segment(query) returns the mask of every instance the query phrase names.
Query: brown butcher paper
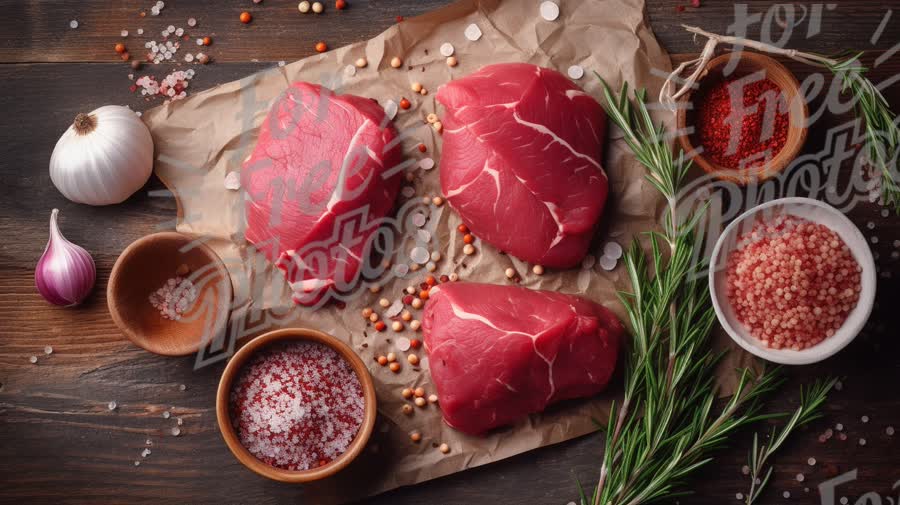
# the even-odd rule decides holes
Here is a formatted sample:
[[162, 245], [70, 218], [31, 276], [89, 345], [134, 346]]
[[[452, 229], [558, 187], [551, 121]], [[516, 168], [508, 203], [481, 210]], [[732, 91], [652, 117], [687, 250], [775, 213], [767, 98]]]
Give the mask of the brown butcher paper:
[[[574, 82], [600, 101], [603, 95], [595, 70], [616, 89], [624, 80], [656, 96], [671, 63], [646, 24], [642, 0], [560, 0], [560, 17], [553, 22], [541, 18], [538, 0], [463, 0], [437, 11], [401, 22], [374, 38], [256, 74], [156, 108], [143, 115], [154, 136], [157, 154], [156, 173], [179, 200], [178, 231], [200, 235], [227, 263], [236, 292], [229, 341], [217, 343], [226, 356], [230, 340], [252, 336], [280, 327], [301, 326], [325, 331], [349, 343], [368, 364], [376, 385], [380, 416], [368, 448], [351, 467], [328, 481], [305, 487], [316, 503], [347, 501], [456, 472], [595, 431], [594, 419], [606, 419], [612, 401], [620, 392], [620, 381], [615, 381], [606, 393], [588, 400], [566, 402], [483, 437], [465, 436], [442, 423], [438, 406], [417, 407], [411, 417], [401, 413], [401, 388], [420, 386], [433, 393], [426, 358], [416, 372], [396, 349], [397, 332], [376, 333], [360, 313], [365, 306], [377, 307], [379, 298], [400, 299], [403, 288], [423, 281], [425, 269], [385, 282], [379, 294], [363, 289], [342, 308], [333, 304], [314, 310], [293, 305], [282, 273], [249, 249], [243, 239], [244, 192], [225, 189], [226, 174], [238, 171], [254, 147], [260, 125], [272, 104], [294, 80], [310, 81], [344, 92], [377, 99], [381, 105], [409, 96], [414, 107], [397, 115], [395, 125], [405, 135], [404, 152], [412, 160], [432, 157], [437, 165], [431, 170], [415, 169], [415, 197], [398, 197], [398, 222], [402, 223], [415, 208], [428, 210], [428, 228], [442, 255], [435, 275], [457, 273], [462, 280], [506, 284], [505, 269], [514, 267], [524, 286], [580, 295], [607, 306], [625, 320], [615, 291], [629, 289], [622, 263], [608, 273], [596, 262], [608, 240], [626, 246], [637, 234], [655, 228], [661, 199], [616, 129], [611, 128], [603, 162], [609, 177], [610, 198], [597, 236], [584, 266], [535, 276], [530, 266], [479, 241], [476, 255], [464, 256], [458, 217], [447, 205], [439, 207], [421, 205], [421, 197], [439, 195], [441, 137], [422, 121], [429, 112], [443, 113], [433, 98], [439, 86], [495, 62], [529, 62], [566, 73], [571, 65], [580, 65], [586, 73]], [[375, 357], [395, 350], [405, 365], [398, 375], [375, 363]], [[449, 68], [439, 50], [446, 41], [454, 45], [458, 66]], [[464, 33], [474, 23], [484, 35], [471, 42]], [[421, 82], [430, 92], [424, 96], [411, 93], [410, 83]], [[674, 128], [674, 115], [657, 113], [659, 120]], [[367, 68], [349, 69], [360, 56], [368, 59]], [[391, 68], [390, 60], [397, 55], [404, 60], [401, 69]], [[747, 357], [733, 353], [728, 370]], [[413, 430], [424, 436], [417, 445], [408, 439]], [[445, 456], [435, 447], [446, 442], [452, 451]], [[428, 147], [424, 155], [415, 148], [420, 142]], [[408, 329], [402, 335], [421, 338]], [[399, 226], [401, 233], [415, 232]]]

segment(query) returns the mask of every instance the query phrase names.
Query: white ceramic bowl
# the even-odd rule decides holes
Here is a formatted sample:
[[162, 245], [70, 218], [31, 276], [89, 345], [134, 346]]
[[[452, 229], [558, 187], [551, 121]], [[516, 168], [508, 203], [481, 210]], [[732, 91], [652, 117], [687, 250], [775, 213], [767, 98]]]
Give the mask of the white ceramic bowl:
[[[869, 317], [873, 306], [876, 288], [876, 275], [873, 257], [865, 238], [858, 228], [840, 211], [829, 205], [814, 199], [791, 197], [768, 202], [748, 210], [727, 226], [718, 240], [712, 253], [709, 277], [709, 288], [714, 308], [720, 323], [735, 342], [748, 352], [772, 362], [794, 365], [814, 363], [828, 358], [848, 345], [862, 329]], [[766, 347], [747, 330], [737, 319], [726, 293], [726, 278], [725, 265], [728, 255], [734, 250], [738, 236], [750, 229], [758, 216], [767, 221], [781, 214], [789, 214], [828, 226], [840, 236], [850, 249], [855, 259], [862, 268], [860, 298], [841, 328], [832, 336], [814, 346], [798, 351], [786, 349], [774, 349]]]

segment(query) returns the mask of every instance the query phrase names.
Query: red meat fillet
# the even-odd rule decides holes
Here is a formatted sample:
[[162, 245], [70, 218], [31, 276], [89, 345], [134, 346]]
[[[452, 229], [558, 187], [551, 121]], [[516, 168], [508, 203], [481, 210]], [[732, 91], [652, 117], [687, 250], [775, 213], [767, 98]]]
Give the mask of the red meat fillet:
[[598, 103], [558, 72], [533, 65], [516, 63], [491, 65], [440, 88], [436, 98], [445, 107], [442, 162], [440, 171], [442, 191], [464, 222], [475, 235], [502, 250], [529, 262], [551, 267], [566, 268], [576, 265], [583, 259], [602, 214], [608, 191], [607, 177], [601, 165], [606, 126], [605, 112]]
[[403, 159], [396, 131], [378, 104], [369, 99], [351, 95], [336, 95], [325, 87], [297, 81], [276, 101], [262, 125], [255, 150], [242, 168], [241, 181], [249, 197], [246, 207], [246, 237], [284, 272], [292, 288], [294, 302], [305, 305], [315, 305], [330, 295], [351, 290], [357, 284], [361, 267], [369, 256], [369, 240], [382, 218], [392, 210], [403, 172], [395, 169]]
[[442, 284], [431, 289], [423, 321], [424, 342], [428, 353], [431, 375], [439, 396], [444, 419], [450, 426], [469, 434], [481, 434], [495, 427], [506, 425], [530, 413], [540, 412], [554, 402], [572, 398], [591, 396], [605, 389], [614, 370], [623, 329], [615, 315], [605, 307], [575, 296], [518, 287], [459, 282]]

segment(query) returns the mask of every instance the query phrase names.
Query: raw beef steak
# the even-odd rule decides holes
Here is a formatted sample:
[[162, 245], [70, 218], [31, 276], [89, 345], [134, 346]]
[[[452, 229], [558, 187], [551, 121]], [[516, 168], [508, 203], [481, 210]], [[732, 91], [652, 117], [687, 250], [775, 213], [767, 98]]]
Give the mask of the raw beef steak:
[[442, 87], [435, 98], [445, 107], [442, 161], [440, 171], [442, 191], [472, 233], [502, 250], [531, 263], [560, 268], [572, 267], [583, 259], [601, 216], [608, 192], [607, 177], [601, 165], [606, 119], [602, 106], [559, 73], [532, 64], [493, 64]]
[[303, 82], [294, 84], [276, 101], [262, 125], [255, 150], [242, 168], [241, 181], [249, 197], [246, 207], [246, 238], [286, 273], [296, 304], [315, 305], [328, 295], [351, 290], [357, 283], [361, 266], [369, 257], [369, 239], [377, 228], [379, 220], [392, 210], [403, 172], [394, 169], [401, 161], [402, 155], [396, 131], [378, 104], [369, 99], [351, 95], [336, 95], [326, 88]]
[[614, 370], [623, 328], [613, 313], [604, 307], [578, 297], [547, 291], [535, 291], [526, 288], [461, 282], [442, 284], [431, 289], [423, 320], [424, 342], [428, 353], [431, 375], [439, 396], [444, 419], [450, 426], [470, 434], [480, 434], [495, 427], [508, 424], [528, 414], [543, 411], [548, 405], [561, 400], [594, 395], [605, 388]]

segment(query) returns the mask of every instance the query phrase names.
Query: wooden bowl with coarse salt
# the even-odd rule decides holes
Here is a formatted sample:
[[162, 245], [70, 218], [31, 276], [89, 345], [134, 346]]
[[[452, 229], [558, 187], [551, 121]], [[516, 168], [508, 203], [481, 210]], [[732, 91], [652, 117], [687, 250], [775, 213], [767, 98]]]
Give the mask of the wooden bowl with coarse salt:
[[[808, 134], [808, 106], [795, 76], [783, 65], [771, 57], [748, 51], [724, 53], [708, 62], [697, 82], [697, 89], [692, 90], [680, 98], [676, 119], [679, 134], [678, 141], [684, 153], [706, 172], [722, 180], [730, 181], [742, 186], [767, 180], [781, 173], [800, 153]], [[762, 164], [745, 167], [724, 166], [717, 163], [703, 152], [703, 146], [697, 138], [695, 113], [698, 107], [697, 97], [702, 97], [709, 88], [727, 78], [744, 78], [758, 73], [773, 82], [782, 92], [788, 108], [787, 136], [782, 148]], [[738, 59], [733, 71], [728, 66], [733, 57]]]
[[[225, 265], [211, 248], [193, 236], [175, 232], [162, 232], [143, 237], [132, 243], [121, 253], [112, 270], [107, 289], [108, 308], [112, 319], [126, 337], [140, 347], [153, 353], [168, 356], [185, 356], [196, 352], [204, 342], [224, 333], [230, 314], [233, 291], [231, 280]], [[149, 298], [161, 289], [176, 297], [184, 293], [184, 289], [167, 289], [166, 285], [176, 278], [180, 279], [179, 286], [190, 287], [191, 301], [178, 309], [177, 315], [171, 315], [175, 308], [173, 303], [161, 306]]]
[[[708, 280], [711, 299], [718, 320], [730, 337], [743, 349], [757, 356], [772, 362], [791, 365], [802, 365], [821, 361], [835, 354], [851, 343], [863, 328], [871, 313], [874, 303], [876, 287], [876, 274], [873, 256], [865, 238], [859, 229], [839, 210], [823, 202], [809, 198], [791, 197], [771, 201], [748, 210], [729, 224], [718, 239], [711, 256]], [[732, 303], [727, 294], [726, 262], [729, 255], [737, 249], [740, 235], [750, 230], [755, 222], [766, 222], [779, 216], [793, 216], [825, 226], [838, 235], [850, 251], [853, 258], [860, 267], [860, 290], [858, 300], [841, 325], [833, 334], [816, 344], [799, 350], [770, 348], [758, 339], [739, 321]]]
[[[327, 478], [343, 470], [362, 452], [372, 433], [377, 415], [377, 402], [373, 379], [360, 357], [346, 344], [332, 336], [316, 330], [297, 328], [289, 328], [272, 331], [255, 338], [239, 349], [229, 361], [220, 379], [216, 399], [216, 412], [219, 429], [229, 449], [244, 466], [263, 477], [286, 483], [307, 483]], [[344, 452], [324, 465], [306, 470], [290, 470], [270, 465], [259, 459], [243, 445], [232, 422], [231, 411], [231, 394], [244, 366], [257, 354], [277, 344], [287, 344], [294, 342], [304, 342], [320, 344], [337, 352], [349, 365], [359, 380], [364, 404], [362, 419], [357, 432]]]

